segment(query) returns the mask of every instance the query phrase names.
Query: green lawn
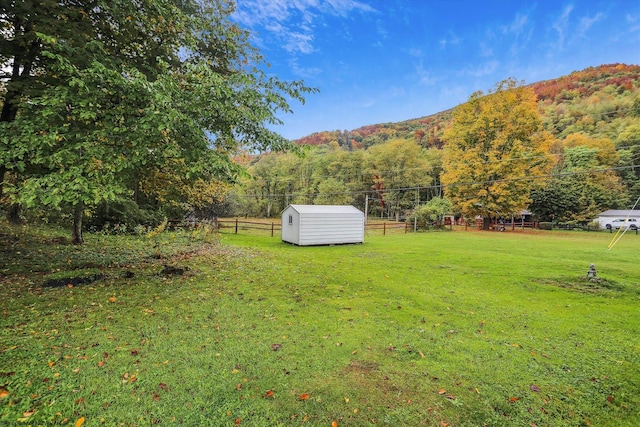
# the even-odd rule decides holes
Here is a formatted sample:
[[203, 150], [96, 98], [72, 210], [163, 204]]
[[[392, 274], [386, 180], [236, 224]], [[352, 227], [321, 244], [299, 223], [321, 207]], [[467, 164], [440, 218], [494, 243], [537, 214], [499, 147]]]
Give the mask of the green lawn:
[[[367, 236], [364, 245], [321, 247], [295, 247], [266, 236], [223, 234], [217, 244], [207, 234], [164, 233], [156, 238], [89, 236], [83, 248], [59, 243], [54, 231], [0, 226], [1, 315], [0, 356], [0, 424], [17, 425], [100, 425], [237, 425], [258, 426], [289, 425], [352, 426], [640, 426], [640, 236], [627, 234], [608, 252], [611, 234], [578, 232], [442, 232]], [[57, 287], [43, 287], [45, 282], [79, 275], [103, 277], [96, 282]], [[583, 280], [590, 263], [595, 263], [601, 280], [594, 283]]]

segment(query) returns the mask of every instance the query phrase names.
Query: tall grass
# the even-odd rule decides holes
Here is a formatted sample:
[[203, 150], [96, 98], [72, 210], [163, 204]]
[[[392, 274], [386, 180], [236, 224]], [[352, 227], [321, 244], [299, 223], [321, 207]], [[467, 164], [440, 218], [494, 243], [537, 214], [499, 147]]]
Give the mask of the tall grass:
[[[136, 275], [130, 279], [112, 271], [102, 281], [72, 287], [44, 288], [38, 285], [49, 276], [28, 274], [3, 276], [0, 348], [1, 423], [51, 425], [76, 423], [82, 417], [85, 425], [317, 425], [470, 426], [634, 426], [640, 424], [640, 378], [639, 333], [640, 274], [637, 235], [626, 236], [610, 251], [605, 250], [611, 236], [604, 233], [476, 233], [449, 232], [366, 237], [364, 245], [301, 247], [287, 245], [274, 238], [251, 235], [222, 235], [222, 243], [191, 257], [180, 251], [159, 264], [127, 264]], [[189, 267], [184, 276], [162, 275], [162, 263]], [[596, 263], [600, 280], [591, 282], [584, 279], [590, 263]], [[118, 246], [122, 240], [102, 238], [100, 247]], [[85, 252], [92, 250], [91, 236]]]

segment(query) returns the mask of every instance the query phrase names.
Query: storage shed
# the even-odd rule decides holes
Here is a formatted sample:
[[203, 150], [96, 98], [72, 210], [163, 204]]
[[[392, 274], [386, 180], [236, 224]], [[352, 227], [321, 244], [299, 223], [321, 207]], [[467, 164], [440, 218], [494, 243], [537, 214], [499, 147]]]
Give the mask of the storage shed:
[[351, 205], [304, 205], [290, 204], [282, 211], [282, 223], [281, 227], [282, 241], [301, 246], [364, 243], [364, 216], [363, 212]]

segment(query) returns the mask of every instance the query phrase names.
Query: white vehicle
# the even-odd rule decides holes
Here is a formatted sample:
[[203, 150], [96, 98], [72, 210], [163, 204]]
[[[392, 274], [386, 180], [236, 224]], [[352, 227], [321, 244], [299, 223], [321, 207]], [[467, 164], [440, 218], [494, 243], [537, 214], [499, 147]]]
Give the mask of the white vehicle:
[[623, 229], [637, 230], [640, 226], [638, 220], [634, 218], [628, 218], [626, 219], [616, 219], [606, 224], [606, 228], [610, 230], [613, 229], [617, 230], [621, 228]]

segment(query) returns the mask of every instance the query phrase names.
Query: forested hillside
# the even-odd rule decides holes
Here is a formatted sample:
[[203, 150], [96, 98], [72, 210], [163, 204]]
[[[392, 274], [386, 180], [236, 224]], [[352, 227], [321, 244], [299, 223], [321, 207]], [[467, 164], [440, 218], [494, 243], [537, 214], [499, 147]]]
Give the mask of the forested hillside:
[[[367, 198], [370, 214], [391, 217], [406, 215], [418, 206], [428, 204], [432, 199], [447, 196], [446, 186], [441, 185], [442, 157], [447, 145], [445, 130], [451, 126], [454, 109], [428, 116], [399, 122], [370, 125], [351, 130], [338, 130], [315, 133], [295, 141], [307, 154], [302, 158], [292, 154], [264, 154], [249, 161], [250, 177], [230, 192], [226, 200], [228, 213], [264, 216], [275, 216], [289, 203], [350, 203], [363, 209]], [[640, 65], [612, 64], [589, 68], [555, 79], [527, 85], [537, 96], [537, 106], [542, 132], [551, 136], [547, 151], [549, 158], [548, 173], [534, 177], [528, 197], [528, 207], [539, 220], [588, 222], [604, 209], [629, 208], [640, 194], [640, 102]]]

